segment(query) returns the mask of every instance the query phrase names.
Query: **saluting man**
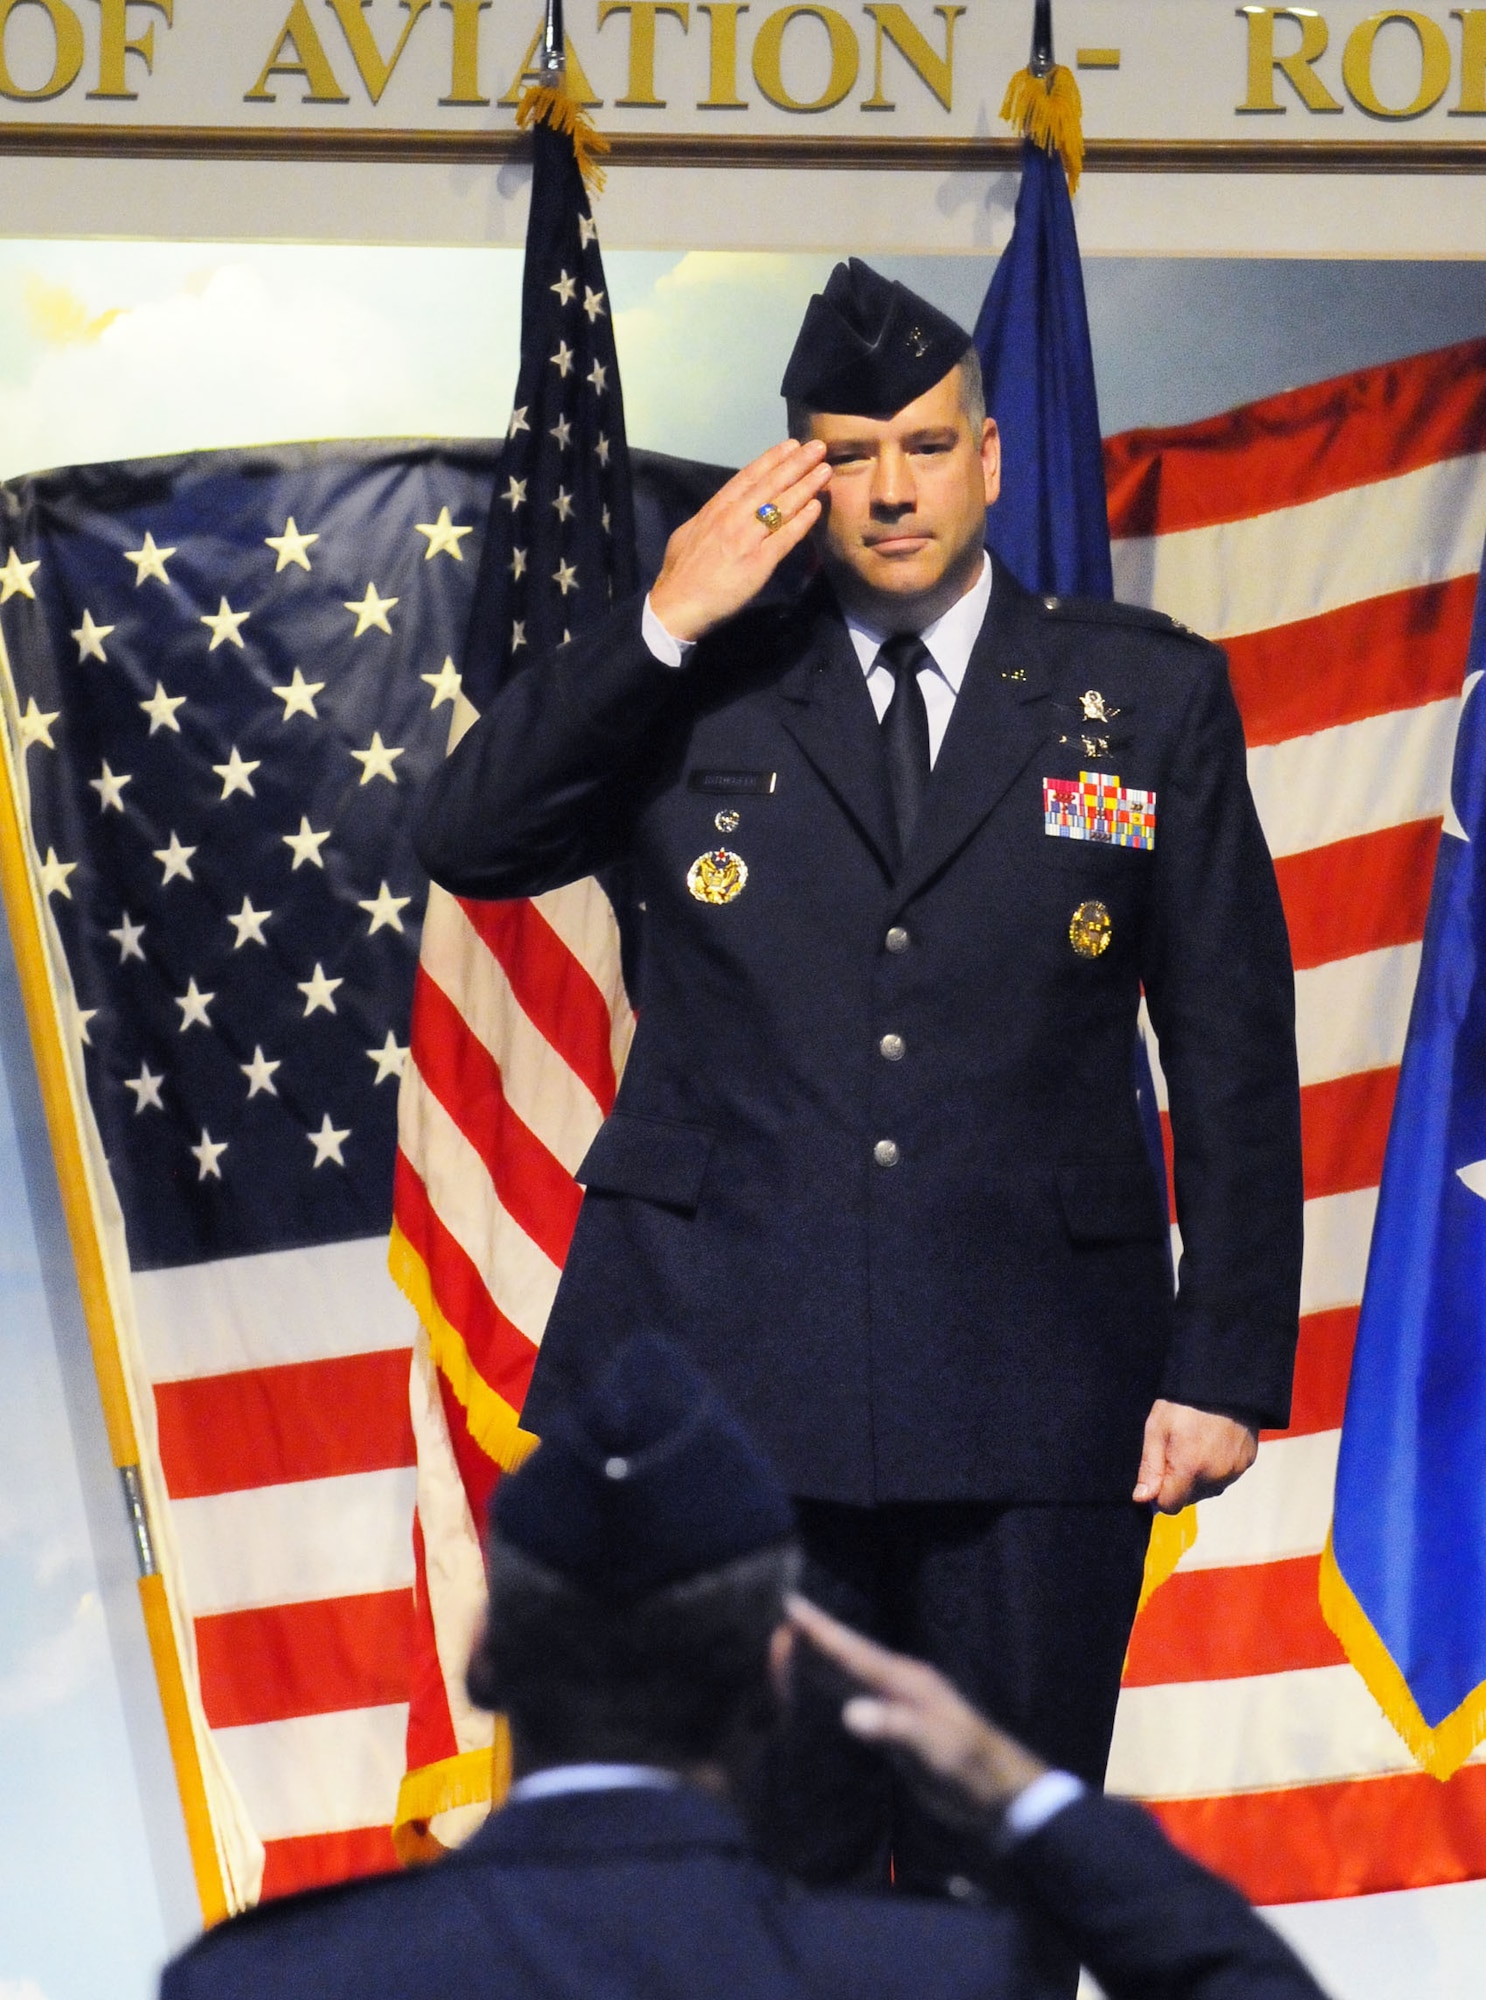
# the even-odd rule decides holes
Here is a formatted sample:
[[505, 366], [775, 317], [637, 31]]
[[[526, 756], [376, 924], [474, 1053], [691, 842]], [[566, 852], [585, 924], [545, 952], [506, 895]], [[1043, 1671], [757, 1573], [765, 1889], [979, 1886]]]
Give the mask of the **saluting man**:
[[[782, 385], [792, 430], [674, 533], [652, 591], [511, 681], [433, 781], [419, 842], [430, 875], [460, 895], [508, 897], [545, 891], [624, 857], [645, 905], [640, 1021], [615, 1109], [578, 1172], [587, 1192], [523, 1417], [539, 1434], [628, 1328], [663, 1330], [709, 1371], [776, 1460], [796, 1500], [813, 1594], [854, 1625], [935, 1661], [979, 1705], [1053, 1764], [1101, 1781], [1153, 1507], [1169, 1511], [1226, 1486], [1253, 1461], [1259, 1427], [1286, 1423], [1298, 1311], [1301, 1195], [1292, 973], [1275, 879], [1247, 786], [1242, 733], [1221, 652], [1154, 612], [1032, 597], [983, 549], [984, 511], [999, 493], [999, 448], [968, 334], [925, 301], [853, 259], [811, 301]], [[976, 1862], [843, 1739], [796, 1782], [775, 1830], [812, 1879], [871, 1878], [937, 1891]], [[1130, 1058], [1144, 988], [1169, 1088], [1182, 1259], [1173, 1299], [1163, 1205], [1141, 1135]], [[784, 555], [809, 539], [818, 574], [793, 602], [753, 603]]]

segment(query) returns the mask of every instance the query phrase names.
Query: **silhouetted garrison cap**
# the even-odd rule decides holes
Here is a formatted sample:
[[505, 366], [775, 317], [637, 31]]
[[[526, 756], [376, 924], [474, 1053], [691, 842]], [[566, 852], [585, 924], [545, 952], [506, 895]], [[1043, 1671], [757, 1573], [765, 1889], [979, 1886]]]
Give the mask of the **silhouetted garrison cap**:
[[887, 419], [939, 382], [972, 345], [971, 336], [953, 320], [898, 282], [887, 280], [858, 258], [835, 266], [823, 292], [811, 298], [781, 385], [782, 396], [811, 410]]
[[628, 1604], [666, 1586], [791, 1539], [796, 1530], [791, 1505], [777, 1475], [707, 1380], [672, 1344], [651, 1336], [637, 1336], [626, 1341], [603, 1376], [551, 1425], [542, 1442], [520, 1470], [501, 1479], [492, 1504], [491, 1523], [499, 1537], [606, 1603]]

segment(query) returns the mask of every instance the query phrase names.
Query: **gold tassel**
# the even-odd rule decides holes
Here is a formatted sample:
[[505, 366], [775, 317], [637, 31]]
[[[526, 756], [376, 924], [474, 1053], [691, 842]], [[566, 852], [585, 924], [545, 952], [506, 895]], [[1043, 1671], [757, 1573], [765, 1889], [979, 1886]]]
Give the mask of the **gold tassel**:
[[1025, 68], [1011, 78], [1000, 113], [1002, 120], [1014, 125], [1021, 134], [1050, 152], [1056, 151], [1062, 159], [1071, 194], [1076, 192], [1081, 175], [1084, 155], [1081, 96], [1074, 75], [1065, 67], [1057, 64], [1042, 78]]
[[516, 123], [523, 131], [538, 123], [544, 123], [572, 138], [577, 164], [584, 184], [593, 195], [602, 191], [606, 176], [596, 156], [610, 152], [610, 141], [596, 129], [584, 109], [570, 93], [565, 72], [559, 72], [559, 81], [556, 85], [531, 84], [522, 96], [516, 112]]

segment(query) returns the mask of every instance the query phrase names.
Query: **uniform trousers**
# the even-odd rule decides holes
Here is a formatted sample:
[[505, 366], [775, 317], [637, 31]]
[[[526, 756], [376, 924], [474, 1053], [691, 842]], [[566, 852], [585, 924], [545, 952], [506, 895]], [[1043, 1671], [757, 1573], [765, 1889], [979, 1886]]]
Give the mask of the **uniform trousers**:
[[[1003, 1506], [986, 1503], [898, 1503], [866, 1508], [800, 1499], [796, 1505], [805, 1556], [803, 1587], [823, 1608], [893, 1648], [932, 1661], [979, 1708], [1051, 1765], [1102, 1786], [1124, 1657], [1138, 1599], [1151, 1520], [1149, 1509], [1132, 1504]], [[986, 1846], [930, 1817], [881, 1753], [848, 1736], [838, 1723], [843, 1688], [834, 1673], [800, 1660], [792, 1712], [761, 1773], [757, 1835], [776, 1864], [810, 1884], [881, 1884], [939, 1896], [988, 1879]]]

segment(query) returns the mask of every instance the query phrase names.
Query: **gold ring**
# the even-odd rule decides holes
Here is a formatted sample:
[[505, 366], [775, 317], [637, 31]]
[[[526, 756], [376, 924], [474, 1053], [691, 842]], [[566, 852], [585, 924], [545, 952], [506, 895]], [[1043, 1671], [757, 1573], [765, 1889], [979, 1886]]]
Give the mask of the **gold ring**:
[[756, 515], [768, 534], [776, 533], [784, 524], [784, 518], [777, 504], [772, 501], [767, 501], [757, 508]]

